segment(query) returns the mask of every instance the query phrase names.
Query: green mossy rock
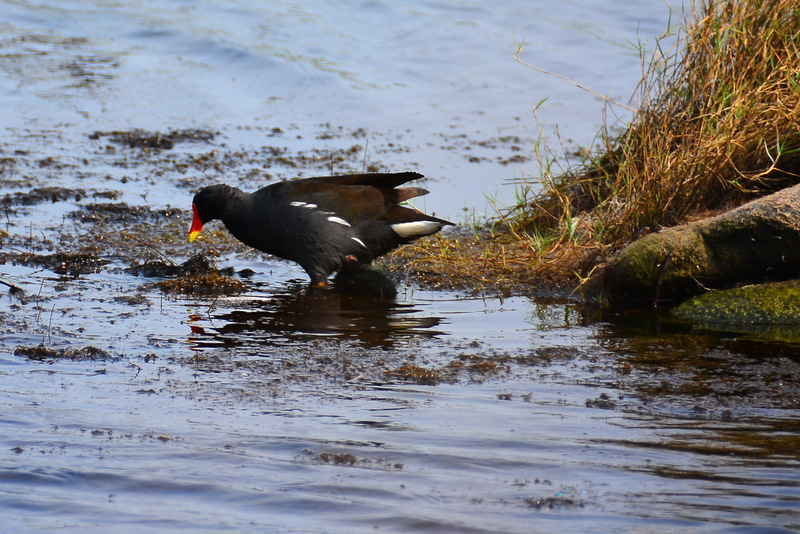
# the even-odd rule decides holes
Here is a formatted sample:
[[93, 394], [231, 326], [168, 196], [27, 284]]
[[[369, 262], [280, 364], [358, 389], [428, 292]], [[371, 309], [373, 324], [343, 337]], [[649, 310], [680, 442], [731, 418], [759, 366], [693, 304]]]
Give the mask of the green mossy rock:
[[709, 261], [709, 253], [701, 235], [695, 227], [683, 226], [643, 237], [624, 249], [612, 266], [610, 273], [609, 295], [613, 301], [650, 302], [667, 301], [690, 297], [703, 290], [702, 280]]
[[724, 290], [714, 291], [694, 297], [681, 304], [672, 310], [672, 315], [679, 318], [702, 322], [733, 326], [738, 325], [800, 325], [800, 280], [789, 281], [754, 285]]
[[800, 280], [789, 281], [754, 285], [731, 289], [714, 291], [694, 297], [674, 308], [671, 312], [671, 316], [684, 320], [690, 320], [695, 326], [705, 330], [718, 331], [778, 341], [795, 343], [800, 342]]
[[751, 202], [720, 215], [646, 236], [625, 248], [610, 266], [608, 272], [607, 293], [610, 300], [617, 303], [645, 301], [651, 303], [680, 301], [711, 289], [734, 287], [742, 284], [794, 278], [800, 274], [800, 184]]

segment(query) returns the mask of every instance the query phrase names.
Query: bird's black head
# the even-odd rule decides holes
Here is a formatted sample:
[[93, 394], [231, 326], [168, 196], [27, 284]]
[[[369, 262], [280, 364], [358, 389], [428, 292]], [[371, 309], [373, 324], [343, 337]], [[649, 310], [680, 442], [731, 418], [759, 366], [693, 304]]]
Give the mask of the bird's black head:
[[223, 218], [226, 213], [228, 204], [233, 195], [234, 188], [225, 184], [218, 184], [216, 185], [208, 186], [199, 191], [193, 198], [193, 207], [196, 215], [202, 223], [206, 223], [211, 220]]
[[230, 207], [231, 201], [235, 193], [236, 189], [225, 184], [219, 184], [205, 187], [194, 196], [192, 205], [193, 211], [193, 220], [190, 229], [190, 241], [193, 241], [197, 236], [205, 223], [215, 219], [223, 219], [226, 215]]

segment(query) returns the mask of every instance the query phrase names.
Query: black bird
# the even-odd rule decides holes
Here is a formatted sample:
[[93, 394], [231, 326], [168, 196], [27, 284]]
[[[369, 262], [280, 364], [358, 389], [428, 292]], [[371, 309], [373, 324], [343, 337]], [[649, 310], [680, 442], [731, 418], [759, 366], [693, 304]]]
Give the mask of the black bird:
[[249, 194], [225, 184], [206, 186], [193, 197], [193, 219], [188, 240], [193, 241], [207, 221], [220, 219], [231, 233], [242, 242], [266, 253], [297, 262], [307, 273], [314, 285], [326, 285], [329, 275], [344, 268], [363, 265], [401, 245], [437, 232], [452, 222], [427, 215], [415, 209], [398, 205], [406, 200], [429, 193], [426, 189], [415, 187], [397, 188], [404, 183], [423, 177], [417, 172], [359, 174], [301, 179], [275, 183]]

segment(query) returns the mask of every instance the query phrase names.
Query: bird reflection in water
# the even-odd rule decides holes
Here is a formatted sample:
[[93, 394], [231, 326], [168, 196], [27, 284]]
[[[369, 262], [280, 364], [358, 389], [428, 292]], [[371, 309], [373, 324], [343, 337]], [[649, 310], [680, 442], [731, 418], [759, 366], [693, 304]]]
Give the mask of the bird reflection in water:
[[226, 346], [231, 347], [253, 344], [303, 342], [323, 336], [339, 337], [369, 347], [391, 348], [397, 341], [420, 337], [428, 338], [444, 334], [435, 328], [442, 322], [442, 318], [421, 316], [422, 310], [414, 305], [338, 291], [333, 287], [316, 287], [298, 283], [290, 284], [284, 292], [258, 296], [250, 295], [219, 300], [209, 314], [192, 316], [189, 321], [192, 332], [188, 341], [197, 349]]

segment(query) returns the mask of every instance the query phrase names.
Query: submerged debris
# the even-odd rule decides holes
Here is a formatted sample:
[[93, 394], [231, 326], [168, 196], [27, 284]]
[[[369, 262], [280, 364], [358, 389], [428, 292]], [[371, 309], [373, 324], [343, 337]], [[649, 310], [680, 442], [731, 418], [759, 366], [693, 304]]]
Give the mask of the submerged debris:
[[587, 399], [585, 402], [585, 406], [589, 408], [596, 408], [609, 410], [613, 410], [616, 408], [616, 404], [610, 397], [607, 393], [602, 393], [595, 399]]
[[218, 270], [212, 261], [207, 257], [202, 254], [196, 254], [184, 262], [178, 265], [161, 261], [148, 261], [142, 264], [135, 263], [130, 267], [126, 269], [127, 273], [149, 277], [185, 277], [207, 275], [219, 273], [229, 276], [233, 273], [233, 269]]
[[86, 196], [86, 191], [82, 189], [65, 188], [56, 186], [46, 187], [34, 188], [27, 192], [21, 192], [9, 193], [0, 198], [0, 207], [7, 208], [12, 206], [25, 205], [33, 205], [48, 202], [53, 203], [72, 199], [79, 201]]
[[128, 268], [126, 272], [147, 277], [155, 277], [170, 278], [154, 284], [164, 292], [175, 293], [209, 295], [214, 296], [228, 294], [237, 294], [243, 291], [246, 286], [238, 279], [233, 277], [233, 268], [219, 270], [205, 255], [197, 254], [181, 264], [176, 265], [159, 261], [149, 261], [142, 264], [135, 264]]
[[189, 141], [198, 141], [209, 142], [214, 139], [216, 133], [200, 129], [191, 129], [177, 130], [164, 134], [157, 132], [148, 132], [141, 130], [136, 129], [127, 131], [110, 131], [106, 132], [96, 131], [88, 136], [91, 140], [96, 140], [102, 137], [107, 137], [109, 141], [119, 144], [125, 145], [131, 148], [141, 148], [146, 149], [151, 148], [172, 149], [175, 143]]
[[540, 498], [530, 498], [524, 499], [525, 506], [534, 510], [573, 508], [582, 508], [586, 506], [586, 502], [585, 501], [559, 495]]
[[18, 286], [10, 282], [0, 279], [0, 285], [8, 286], [9, 290], [9, 294], [23, 294], [24, 290]]
[[385, 375], [402, 379], [409, 382], [413, 382], [422, 385], [437, 385], [441, 378], [439, 371], [424, 368], [416, 365], [406, 364], [395, 369], [385, 371]]
[[26, 357], [31, 360], [39, 361], [64, 359], [69, 360], [108, 360], [113, 359], [113, 356], [107, 352], [94, 346], [89, 346], [78, 348], [64, 349], [66, 348], [57, 349], [40, 345], [36, 346], [20, 346], [15, 349], [14, 355]]
[[245, 285], [239, 280], [230, 276], [227, 276], [218, 271], [216, 273], [184, 277], [171, 280], [166, 280], [155, 284], [164, 292], [215, 296], [241, 293], [245, 289]]
[[59, 252], [52, 254], [42, 255], [30, 253], [14, 254], [8, 258], [18, 264], [25, 265], [39, 265], [58, 274], [73, 276], [96, 273], [109, 262], [100, 258], [95, 248], [88, 248], [83, 250], [75, 252]]
[[132, 221], [139, 221], [147, 219], [154, 219], [169, 218], [182, 215], [183, 209], [169, 207], [155, 210], [145, 206], [131, 206], [125, 203], [95, 203], [81, 206], [81, 209], [74, 211], [69, 214], [70, 217], [85, 222], [90, 222], [109, 221], [113, 222]]
[[325, 452], [317, 453], [314, 451], [307, 449], [303, 451], [312, 462], [318, 464], [327, 464], [339, 466], [377, 469], [394, 471], [403, 469], [403, 463], [386, 458], [374, 458], [364, 457], [360, 458], [350, 453], [346, 452], [337, 453], [331, 452]]

